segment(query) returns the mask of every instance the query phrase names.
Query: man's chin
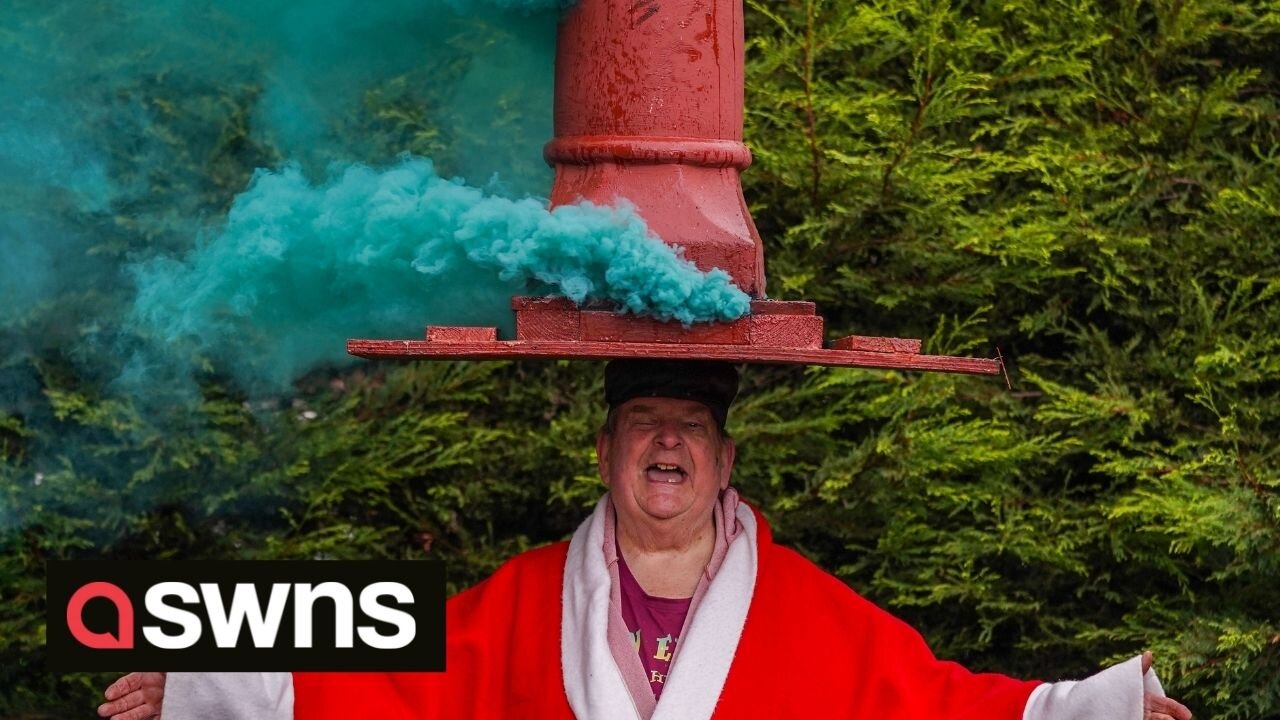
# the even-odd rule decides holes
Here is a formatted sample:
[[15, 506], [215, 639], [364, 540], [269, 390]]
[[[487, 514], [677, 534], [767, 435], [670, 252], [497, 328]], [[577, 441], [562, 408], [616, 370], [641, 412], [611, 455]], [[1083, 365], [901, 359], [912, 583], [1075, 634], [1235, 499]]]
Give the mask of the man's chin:
[[672, 521], [677, 520], [686, 515], [690, 510], [690, 504], [686, 502], [679, 502], [674, 498], [650, 498], [640, 506], [646, 517], [656, 521]]

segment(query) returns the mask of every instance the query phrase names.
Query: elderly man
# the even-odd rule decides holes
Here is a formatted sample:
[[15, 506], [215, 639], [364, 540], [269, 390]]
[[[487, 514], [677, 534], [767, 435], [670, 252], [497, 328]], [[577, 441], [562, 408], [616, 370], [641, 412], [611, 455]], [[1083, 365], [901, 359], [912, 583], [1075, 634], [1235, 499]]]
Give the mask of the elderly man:
[[774, 544], [768, 525], [729, 485], [736, 447], [723, 428], [737, 388], [737, 372], [727, 364], [614, 360], [606, 369], [607, 421], [597, 437], [599, 472], [609, 491], [570, 540], [516, 556], [485, 581], [449, 601], [446, 673], [186, 674], [134, 673], [113, 684], [99, 713], [120, 720], [142, 720], [164, 709], [164, 719], [464, 718], [756, 718], [832, 717], [885, 719], [946, 718], [1053, 720], [1188, 720], [1190, 711], [1164, 696], [1149, 668], [1149, 655], [1123, 663], [1080, 683], [1036, 683], [969, 671], [934, 657], [918, 634], [794, 552]]

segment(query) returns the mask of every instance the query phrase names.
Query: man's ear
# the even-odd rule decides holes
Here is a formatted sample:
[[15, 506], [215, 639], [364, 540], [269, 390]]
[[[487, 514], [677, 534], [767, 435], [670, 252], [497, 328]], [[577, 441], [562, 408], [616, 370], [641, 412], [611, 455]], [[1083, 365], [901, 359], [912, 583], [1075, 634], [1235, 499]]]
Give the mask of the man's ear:
[[719, 485], [722, 491], [726, 489], [730, 483], [734, 461], [736, 457], [736, 445], [732, 437], [724, 434], [721, 439], [720, 448], [718, 457], [721, 474]]
[[603, 484], [608, 488], [609, 482], [609, 472], [608, 468], [609, 456], [609, 434], [603, 430], [598, 432], [596, 441], [597, 463], [597, 467], [600, 478]]

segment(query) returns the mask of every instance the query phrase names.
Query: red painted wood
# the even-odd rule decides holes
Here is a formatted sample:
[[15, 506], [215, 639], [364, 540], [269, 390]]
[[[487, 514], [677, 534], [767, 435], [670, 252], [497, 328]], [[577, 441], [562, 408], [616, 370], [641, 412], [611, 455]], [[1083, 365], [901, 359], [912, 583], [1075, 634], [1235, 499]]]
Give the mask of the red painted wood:
[[777, 347], [820, 348], [823, 340], [823, 319], [813, 314], [814, 304], [807, 302], [754, 301], [752, 306], [753, 314], [729, 323], [701, 323], [686, 327], [677, 322], [664, 322], [646, 317], [600, 310], [578, 310], [571, 302], [558, 298], [545, 299], [519, 298], [512, 303], [516, 310], [517, 341], [567, 341], [653, 343], [736, 344], [753, 344]]
[[497, 340], [497, 327], [491, 327], [432, 326], [428, 326], [426, 330], [426, 341], [441, 343], [476, 342], [492, 342]]
[[765, 346], [789, 348], [806, 348], [821, 349], [823, 341], [824, 320], [818, 316], [792, 315], [750, 315], [750, 343], [754, 346]]
[[740, 320], [728, 323], [701, 323], [686, 327], [677, 322], [660, 322], [651, 318], [597, 311], [582, 311], [580, 340], [590, 342], [674, 343], [715, 344], [747, 344], [749, 340], [748, 320]]
[[554, 121], [556, 136], [544, 149], [544, 156], [556, 169], [550, 200], [553, 207], [585, 200], [610, 206], [622, 197], [629, 201], [658, 237], [685, 250], [685, 256], [702, 269], [723, 268], [740, 288], [755, 298], [765, 296], [763, 245], [743, 198], [739, 173], [751, 163], [751, 154], [742, 142], [744, 42], [742, 0], [578, 0], [561, 21], [557, 49]]
[[751, 315], [816, 315], [816, 307], [813, 302], [802, 301], [753, 300], [751, 304]]
[[347, 349], [350, 354], [371, 359], [413, 360], [418, 359], [471, 360], [653, 358], [658, 359], [703, 359], [741, 363], [790, 364], [933, 371], [982, 375], [999, 375], [1002, 367], [997, 359], [936, 356], [908, 353], [886, 353], [824, 349], [803, 349], [732, 345], [656, 343], [498, 341], [489, 343], [436, 343], [406, 340], [348, 340]]
[[922, 341], [918, 339], [913, 339], [869, 336], [846, 336], [833, 341], [830, 346], [834, 349], [889, 353], [920, 353], [922, 346]]
[[581, 339], [580, 322], [580, 313], [576, 310], [534, 310], [516, 311], [516, 331], [518, 339], [534, 341], [572, 341]]

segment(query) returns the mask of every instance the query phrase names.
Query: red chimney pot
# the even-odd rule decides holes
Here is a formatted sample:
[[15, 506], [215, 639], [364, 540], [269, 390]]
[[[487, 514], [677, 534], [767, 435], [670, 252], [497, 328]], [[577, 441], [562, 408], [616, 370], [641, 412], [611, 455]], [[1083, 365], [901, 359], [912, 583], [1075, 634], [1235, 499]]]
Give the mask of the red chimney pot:
[[555, 75], [555, 139], [545, 147], [545, 158], [557, 169], [550, 199], [553, 206], [585, 200], [608, 206], [625, 197], [660, 239], [684, 249], [685, 256], [706, 272], [717, 267], [729, 273], [736, 285], [754, 298], [765, 297], [763, 246], [743, 198], [739, 173], [751, 164], [751, 151], [743, 143], [744, 68], [743, 18], [740, 0], [582, 0], [567, 12], [560, 27]]

